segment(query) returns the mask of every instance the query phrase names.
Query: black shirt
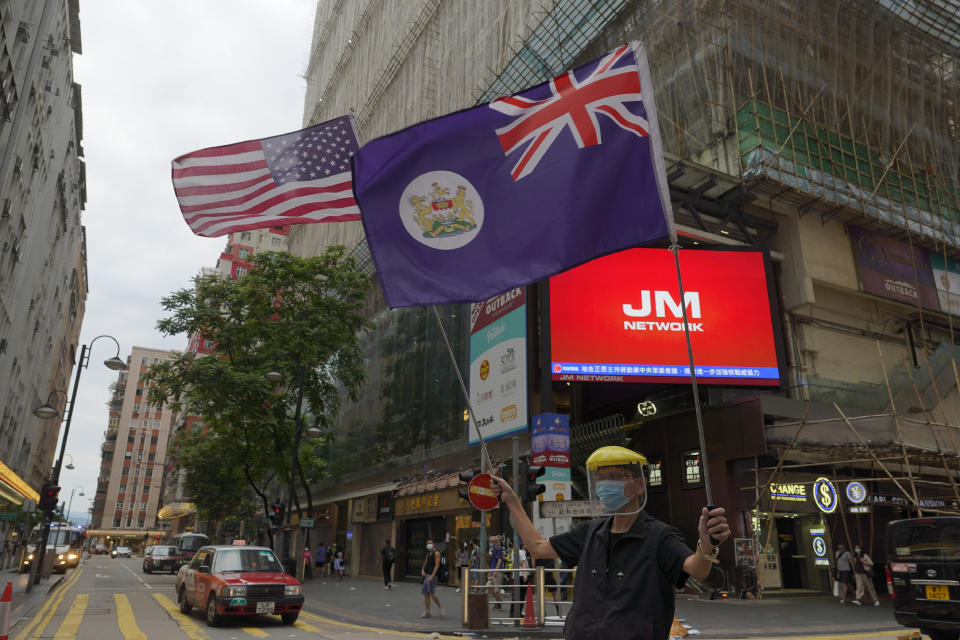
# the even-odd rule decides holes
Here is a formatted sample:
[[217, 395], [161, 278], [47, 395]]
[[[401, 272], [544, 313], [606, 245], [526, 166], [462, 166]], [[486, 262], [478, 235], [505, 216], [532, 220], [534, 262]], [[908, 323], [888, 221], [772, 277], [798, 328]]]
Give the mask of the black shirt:
[[573, 606], [566, 620], [565, 637], [579, 640], [616, 638], [620, 640], [667, 640], [675, 610], [674, 589], [684, 586], [688, 576], [682, 569], [683, 561], [693, 553], [679, 531], [641, 512], [630, 529], [622, 534], [609, 534], [613, 516], [589, 521], [570, 531], [550, 538], [550, 544], [567, 566], [578, 566], [574, 586]]

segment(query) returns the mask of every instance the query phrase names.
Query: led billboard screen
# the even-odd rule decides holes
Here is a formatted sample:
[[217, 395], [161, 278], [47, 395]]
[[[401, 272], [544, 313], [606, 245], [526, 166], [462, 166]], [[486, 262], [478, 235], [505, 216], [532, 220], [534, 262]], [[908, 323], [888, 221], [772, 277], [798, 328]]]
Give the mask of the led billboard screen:
[[[689, 383], [689, 364], [673, 253], [666, 249], [631, 249], [600, 258], [555, 276], [550, 281], [551, 359], [553, 380], [585, 381]], [[775, 323], [772, 315], [770, 273], [762, 251], [708, 250], [682, 250], [680, 256], [691, 341], [698, 381], [709, 384], [780, 385], [780, 374]]]

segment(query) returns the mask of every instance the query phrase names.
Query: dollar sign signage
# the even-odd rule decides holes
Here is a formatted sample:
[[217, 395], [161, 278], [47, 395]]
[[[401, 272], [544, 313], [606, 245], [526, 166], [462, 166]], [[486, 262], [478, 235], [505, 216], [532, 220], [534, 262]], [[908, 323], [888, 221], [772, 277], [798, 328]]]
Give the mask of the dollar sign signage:
[[821, 477], [816, 480], [814, 484], [814, 500], [818, 508], [825, 513], [831, 513], [835, 511], [838, 505], [838, 496], [835, 488], [831, 481], [825, 477]]

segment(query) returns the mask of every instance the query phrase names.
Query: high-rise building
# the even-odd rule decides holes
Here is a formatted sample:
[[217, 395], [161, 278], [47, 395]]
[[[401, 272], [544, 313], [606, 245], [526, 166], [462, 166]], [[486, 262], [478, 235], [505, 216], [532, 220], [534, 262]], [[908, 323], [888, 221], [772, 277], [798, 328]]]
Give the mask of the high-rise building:
[[[663, 373], [688, 365], [686, 348], [650, 322], [629, 333], [622, 321], [588, 331], [613, 345], [609, 360], [582, 360], [591, 370], [559, 377], [553, 312], [591, 286], [560, 296], [539, 286], [527, 288], [527, 400], [531, 413], [554, 410], [570, 416], [572, 499], [585, 497], [584, 459], [597, 445], [626, 443], [648, 454], [652, 468], [648, 510], [693, 536], [709, 470], [716, 503], [726, 505], [736, 534], [765, 552], [757, 569], [767, 587], [829, 589], [823, 558], [803, 554], [825, 530], [851, 545], [850, 530], [882, 540], [884, 522], [903, 515], [960, 509], [955, 483], [960, 456], [955, 439], [960, 297], [960, 72], [955, 9], [947, 4], [863, 0], [772, 3], [755, 0], [569, 0], [462, 2], [349, 3], [319, 0], [307, 77], [304, 126], [353, 112], [363, 139], [372, 139], [425, 120], [523, 90], [597, 58], [625, 41], [642, 40], [648, 55], [659, 121], [669, 190], [683, 251], [689, 255], [707, 248], [764, 255], [768, 291], [754, 301], [773, 324], [776, 380], [764, 387], [744, 378], [744, 367], [707, 360], [716, 345], [732, 345], [735, 360], [757, 342], [757, 336], [717, 330], [743, 294], [740, 275], [715, 283], [727, 303], [702, 308], [704, 332], [693, 337], [695, 362], [708, 380], [698, 388], [709, 451], [700, 451], [690, 379]], [[376, 327], [362, 337], [368, 377], [356, 401], [343, 404], [329, 458], [330, 478], [312, 491], [323, 496], [314, 517], [319, 538], [348, 545], [351, 572], [374, 573], [364, 559], [386, 529], [402, 549], [398, 569], [417, 576], [423, 538], [459, 540], [475, 535], [480, 516], [457, 498], [449, 474], [476, 463], [480, 453], [467, 442], [465, 408], [432, 311], [419, 308], [388, 310], [376, 291], [369, 307]], [[290, 252], [309, 257], [342, 243], [374, 273], [360, 223], [302, 225], [290, 230]], [[439, 309], [461, 371], [468, 369], [470, 309], [452, 304]], [[868, 490], [849, 494], [870, 504], [853, 512], [814, 499], [831, 494], [828, 477]], [[899, 477], [881, 472], [875, 459], [897, 459]], [[640, 366], [645, 353], [665, 348], [667, 361]], [[611, 292], [614, 311], [630, 299], [629, 289]], [[571, 525], [565, 517], [537, 523], [544, 529]], [[565, 127], [554, 144], [577, 146]], [[733, 551], [724, 548], [720, 563], [733, 567]], [[637, 288], [651, 273], [635, 265]], [[493, 391], [509, 407], [506, 386]], [[533, 444], [524, 436], [520, 453], [529, 454]], [[508, 529], [494, 516], [490, 527]]]
[[149, 366], [172, 358], [171, 351], [134, 347], [128, 359], [129, 371], [122, 371], [111, 388], [113, 392], [109, 408], [109, 420], [102, 449], [100, 476], [94, 501], [90, 536], [102, 538], [109, 536], [126, 540], [136, 547], [148, 537], [154, 537], [164, 532], [156, 517], [161, 503], [161, 489], [170, 436], [172, 415], [169, 406], [152, 404], [148, 397], [151, 384], [144, 379]]
[[0, 4], [0, 408], [0, 458], [3, 464], [0, 484], [13, 489], [12, 502], [23, 500], [16, 488], [22, 481], [37, 490], [49, 473], [56, 450], [59, 421], [34, 418], [31, 410], [48, 401], [63, 412], [67, 391], [76, 357], [78, 336], [87, 292], [86, 251], [80, 216], [86, 200], [85, 170], [82, 145], [81, 87], [73, 79], [72, 55], [82, 53], [77, 0], [13, 0]]

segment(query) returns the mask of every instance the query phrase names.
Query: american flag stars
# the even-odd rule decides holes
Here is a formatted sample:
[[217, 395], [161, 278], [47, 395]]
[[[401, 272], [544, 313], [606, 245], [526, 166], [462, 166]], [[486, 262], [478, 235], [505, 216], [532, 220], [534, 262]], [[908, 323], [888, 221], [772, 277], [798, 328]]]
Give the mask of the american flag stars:
[[293, 181], [305, 181], [350, 171], [350, 159], [358, 148], [355, 138], [347, 133], [341, 123], [333, 123], [325, 127], [316, 127], [302, 131], [274, 137], [265, 141], [264, 150], [268, 166], [278, 184], [283, 184]]

